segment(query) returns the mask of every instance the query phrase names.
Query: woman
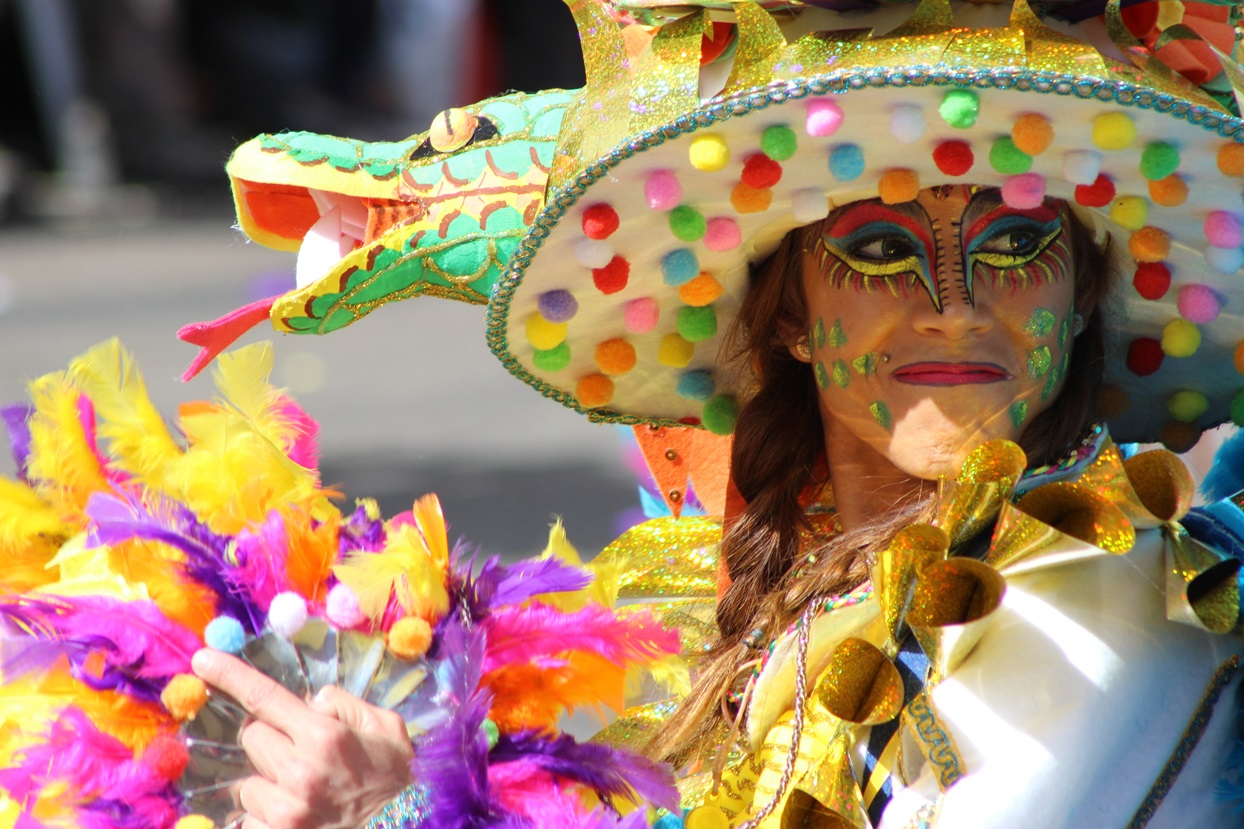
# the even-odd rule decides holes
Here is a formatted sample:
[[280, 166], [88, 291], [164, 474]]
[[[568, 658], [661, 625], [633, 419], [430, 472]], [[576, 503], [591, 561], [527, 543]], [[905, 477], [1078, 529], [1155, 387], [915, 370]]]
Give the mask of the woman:
[[[1240, 118], [1139, 48], [1138, 35], [1177, 65], [1211, 54], [1184, 26], [1163, 37], [1129, 30], [1117, 4], [1052, 6], [1044, 23], [1027, 7], [886, 4], [858, 11], [833, 1], [703, 9], [633, 4], [641, 25], [620, 31], [602, 5], [570, 2], [584, 40], [589, 85], [567, 109], [555, 154], [530, 131], [530, 158], [549, 173], [544, 210], [522, 209], [519, 194], [493, 210], [483, 185], [501, 169], [505, 119], [486, 107], [452, 112], [409, 155], [418, 168], [378, 164], [360, 150], [355, 163], [368, 188], [401, 179], [413, 208], [397, 226], [371, 221], [326, 273], [270, 307], [279, 328], [324, 331], [349, 323], [386, 301], [425, 292], [481, 296], [506, 257], [490, 246], [466, 267], [439, 259], [456, 223], [469, 221], [471, 244], [514, 238], [516, 216], [530, 227], [490, 296], [489, 343], [512, 374], [593, 419], [670, 427], [689, 422], [735, 436], [717, 643], [692, 694], [651, 751], [703, 773], [686, 786], [687, 826], [1147, 826], [1228, 825], [1239, 645], [1237, 562], [1204, 547], [1179, 526], [1190, 504], [1187, 477], [1157, 455], [1125, 465], [1096, 420], [1104, 417], [1117, 437], [1188, 448], [1202, 430], [1240, 412], [1240, 316]], [[347, 694], [306, 705], [227, 657], [204, 652], [194, 662], [200, 676], [244, 702], [261, 722], [242, 739], [259, 773], [240, 787], [247, 827], [356, 826], [407, 785], [405, 733]], [[231, 163], [243, 224], [257, 238], [320, 236], [344, 207], [272, 160], [287, 150], [305, 168], [331, 155], [267, 136]], [[441, 164], [453, 186], [478, 174], [480, 186], [438, 215], [445, 190], [419, 176]], [[723, 723], [743, 742], [740, 756], [697, 756]], [[418, 825], [412, 784], [377, 825]], [[449, 165], [469, 150], [494, 152], [467, 175]], [[1031, 467], [1003, 444], [969, 454], [991, 438], [1019, 441]], [[319, 213], [278, 209], [315, 195]], [[720, 360], [734, 331], [741, 361]]]

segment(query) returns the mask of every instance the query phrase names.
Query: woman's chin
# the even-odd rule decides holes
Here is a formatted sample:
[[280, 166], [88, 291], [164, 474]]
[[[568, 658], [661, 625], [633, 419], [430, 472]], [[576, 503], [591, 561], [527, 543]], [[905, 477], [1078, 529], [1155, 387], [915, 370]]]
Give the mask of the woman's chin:
[[986, 441], [998, 439], [1017, 440], [1017, 430], [995, 418], [983, 423], [976, 422], [962, 423], [950, 420], [937, 412], [935, 417], [923, 412], [924, 416], [909, 416], [895, 423], [886, 454], [894, 465], [907, 474], [922, 479], [932, 480], [942, 477], [956, 477], [969, 453]]

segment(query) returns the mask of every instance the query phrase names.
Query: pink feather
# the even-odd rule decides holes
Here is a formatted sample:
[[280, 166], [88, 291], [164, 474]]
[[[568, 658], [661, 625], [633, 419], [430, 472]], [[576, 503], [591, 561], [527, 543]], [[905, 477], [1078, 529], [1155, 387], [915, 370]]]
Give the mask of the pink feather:
[[498, 609], [484, 621], [487, 647], [484, 672], [488, 673], [511, 663], [538, 663], [542, 660], [572, 651], [594, 652], [618, 665], [645, 662], [666, 654], [676, 654], [679, 650], [678, 631], [664, 629], [649, 613], [636, 613], [620, 618], [613, 611], [598, 605], [590, 605], [575, 613], [568, 613], [537, 603], [526, 606], [511, 606]]
[[490, 765], [488, 769], [488, 784], [497, 804], [530, 820], [532, 825], [544, 829], [578, 829], [584, 825], [588, 813], [574, 789], [560, 782], [551, 774], [541, 769], [536, 763], [525, 760]]
[[258, 530], [243, 530], [237, 537], [237, 556], [240, 567], [231, 574], [231, 580], [245, 589], [255, 604], [266, 609], [277, 594], [290, 589], [286, 575], [289, 540], [282, 513], [273, 511]]
[[312, 470], [318, 470], [319, 456], [318, 438], [319, 426], [318, 422], [308, 414], [293, 400], [279, 394], [275, 409], [280, 418], [290, 424], [296, 436], [292, 443], [282, 448], [291, 460], [303, 467]]

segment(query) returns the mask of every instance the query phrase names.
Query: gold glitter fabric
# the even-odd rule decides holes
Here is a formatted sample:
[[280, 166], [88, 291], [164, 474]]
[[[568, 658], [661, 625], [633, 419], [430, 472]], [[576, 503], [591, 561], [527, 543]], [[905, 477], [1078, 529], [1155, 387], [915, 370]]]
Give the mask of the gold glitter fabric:
[[719, 547], [722, 533], [720, 520], [708, 517], [664, 517], [650, 520], [633, 527], [599, 553], [603, 561], [625, 561], [620, 581], [619, 599], [648, 599], [702, 597], [715, 598]]
[[902, 681], [896, 667], [882, 651], [863, 639], [847, 638], [836, 648], [828, 666], [817, 680], [813, 690], [813, 699], [834, 716], [844, 721], [862, 725], [872, 725], [887, 722], [897, 716], [902, 706], [903, 690]]
[[931, 562], [944, 558], [949, 550], [949, 539], [943, 530], [927, 525], [916, 525], [900, 531], [888, 548], [877, 557], [871, 572], [874, 593], [881, 605], [892, 643], [898, 643], [908, 599], [920, 569]]

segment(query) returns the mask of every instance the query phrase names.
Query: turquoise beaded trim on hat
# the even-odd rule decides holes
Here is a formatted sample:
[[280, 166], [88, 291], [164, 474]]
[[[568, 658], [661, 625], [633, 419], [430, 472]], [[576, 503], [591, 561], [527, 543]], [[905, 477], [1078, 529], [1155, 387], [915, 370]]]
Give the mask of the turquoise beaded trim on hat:
[[[593, 186], [623, 162], [674, 138], [776, 105], [813, 96], [829, 96], [869, 88], [933, 87], [1016, 91], [1100, 101], [1134, 109], [1149, 110], [1168, 115], [1237, 143], [1244, 143], [1240, 135], [1244, 121], [1229, 114], [1130, 82], [1011, 69], [981, 73], [956, 68], [927, 66], [898, 70], [884, 68], [837, 76], [823, 75], [792, 82], [783, 82], [715, 102], [680, 117], [663, 126], [636, 135], [584, 169], [574, 181], [550, 195], [547, 204], [516, 251], [490, 299], [487, 321], [489, 346], [508, 371], [544, 395], [597, 421], [627, 424], [685, 425], [688, 421], [658, 414], [646, 415], [611, 408], [609, 404], [594, 407], [584, 405], [571, 390], [554, 386], [519, 362], [509, 346], [509, 308], [535, 256], [555, 227]], [[707, 405], [719, 401], [724, 396], [719, 392]]]

